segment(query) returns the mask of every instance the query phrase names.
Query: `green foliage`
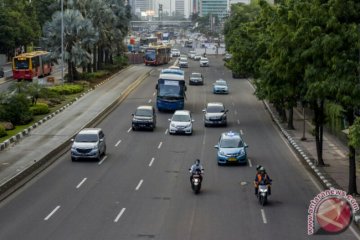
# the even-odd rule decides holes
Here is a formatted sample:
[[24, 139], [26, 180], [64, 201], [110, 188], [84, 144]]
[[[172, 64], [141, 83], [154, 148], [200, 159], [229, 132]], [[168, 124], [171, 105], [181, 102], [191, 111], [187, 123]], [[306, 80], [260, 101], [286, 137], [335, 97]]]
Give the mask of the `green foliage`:
[[89, 73], [85, 72], [81, 73], [79, 77], [83, 80], [88, 81], [96, 79], [102, 78], [106, 76], [110, 75], [110, 72], [106, 70], [102, 70], [100, 71]]
[[0, 109], [0, 119], [4, 121], [8, 121], [13, 123], [15, 125], [21, 125], [26, 124], [32, 120], [33, 116], [29, 108], [30, 106], [30, 102], [26, 96], [25, 94], [12, 94], [14, 95], [10, 95], [8, 99], [4, 102], [3, 103], [1, 108]]
[[342, 122], [344, 115], [344, 110], [342, 106], [333, 102], [326, 102], [325, 107], [325, 113], [327, 117], [327, 122], [328, 122], [331, 129], [331, 130], [338, 131], [342, 129]]
[[41, 115], [48, 114], [50, 111], [49, 106], [47, 104], [43, 103], [37, 103], [37, 104], [30, 107], [30, 111], [31, 111], [33, 115]]
[[4, 126], [1, 124], [0, 125], [0, 137], [4, 137], [7, 136], [7, 133]]
[[358, 116], [355, 120], [353, 125], [349, 127], [349, 145], [354, 147], [355, 148], [359, 148], [360, 146], [360, 119]]
[[84, 90], [84, 86], [79, 84], [64, 84], [62, 85], [58, 85], [50, 87], [49, 90], [61, 95], [68, 95], [78, 93], [83, 91]]

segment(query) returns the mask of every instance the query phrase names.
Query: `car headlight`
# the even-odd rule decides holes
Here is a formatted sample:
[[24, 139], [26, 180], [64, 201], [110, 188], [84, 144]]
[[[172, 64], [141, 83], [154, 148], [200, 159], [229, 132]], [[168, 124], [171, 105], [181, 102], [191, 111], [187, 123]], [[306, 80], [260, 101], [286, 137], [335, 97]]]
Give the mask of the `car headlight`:
[[245, 153], [244, 149], [242, 149], [239, 151], [239, 155], [244, 155]]
[[223, 155], [224, 157], [225, 153], [223, 151], [219, 151], [219, 155]]
[[169, 124], [172, 126], [170, 127], [175, 127], [177, 126], [173, 123]]

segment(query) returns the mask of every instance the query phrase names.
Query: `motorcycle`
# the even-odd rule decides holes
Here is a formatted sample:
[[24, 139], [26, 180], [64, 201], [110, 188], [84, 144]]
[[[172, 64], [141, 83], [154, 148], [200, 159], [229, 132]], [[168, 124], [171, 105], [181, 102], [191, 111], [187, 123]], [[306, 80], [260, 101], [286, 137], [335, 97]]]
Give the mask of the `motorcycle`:
[[258, 197], [259, 203], [263, 206], [267, 203], [268, 197], [268, 193], [269, 189], [268, 188], [268, 184], [264, 182], [261, 182], [258, 187]]
[[193, 190], [195, 194], [198, 194], [200, 192], [202, 180], [201, 172], [199, 171], [197, 172], [192, 174], [191, 183], [192, 190]]

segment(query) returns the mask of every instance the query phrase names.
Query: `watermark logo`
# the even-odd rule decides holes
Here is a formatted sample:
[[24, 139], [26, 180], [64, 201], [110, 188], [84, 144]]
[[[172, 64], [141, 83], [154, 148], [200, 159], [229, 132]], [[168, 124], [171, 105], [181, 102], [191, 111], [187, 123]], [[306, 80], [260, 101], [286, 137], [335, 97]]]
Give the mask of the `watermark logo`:
[[351, 195], [347, 195], [345, 191], [335, 189], [331, 189], [320, 192], [315, 198], [311, 200], [308, 210], [308, 235], [321, 234], [338, 234], [346, 230], [350, 225], [354, 217], [355, 213], [359, 210], [359, 206], [355, 199]]

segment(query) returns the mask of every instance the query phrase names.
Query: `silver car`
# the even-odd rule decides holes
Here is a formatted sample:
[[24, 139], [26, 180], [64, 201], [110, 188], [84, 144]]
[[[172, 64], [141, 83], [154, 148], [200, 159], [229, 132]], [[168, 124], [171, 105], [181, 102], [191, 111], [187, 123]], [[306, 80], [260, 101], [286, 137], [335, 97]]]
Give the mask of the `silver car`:
[[204, 79], [202, 74], [197, 72], [193, 72], [193, 74], [192, 72], [189, 78], [189, 85], [203, 85], [204, 83]]
[[209, 66], [209, 62], [208, 58], [204, 57], [201, 57], [200, 60], [200, 67], [208, 67]]
[[190, 112], [191, 111], [185, 110], [176, 110], [173, 115], [171, 119], [169, 119], [170, 124], [169, 125], [169, 134], [173, 134], [177, 133], [182, 134], [186, 134], [191, 135], [193, 132], [193, 126], [192, 124], [194, 121]]
[[91, 159], [100, 160], [102, 155], [106, 155], [106, 149], [105, 136], [101, 128], [85, 128], [78, 133], [75, 138], [71, 140], [73, 143], [71, 149], [71, 157], [72, 161], [76, 161], [80, 159]]
[[209, 102], [206, 107], [207, 108], [203, 109], [204, 115], [204, 125], [205, 127], [212, 126], [227, 126], [227, 114], [228, 110], [225, 107], [223, 103], [219, 102]]
[[187, 58], [181, 57], [180, 56], [179, 63], [179, 67], [182, 68], [187, 68], [188, 66], [188, 62]]
[[214, 84], [213, 82], [213, 93], [216, 94], [227, 94], [229, 93], [229, 89], [226, 81], [222, 79], [218, 79], [220, 80], [216, 80]]

